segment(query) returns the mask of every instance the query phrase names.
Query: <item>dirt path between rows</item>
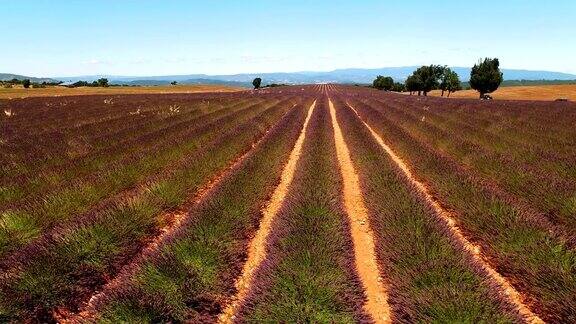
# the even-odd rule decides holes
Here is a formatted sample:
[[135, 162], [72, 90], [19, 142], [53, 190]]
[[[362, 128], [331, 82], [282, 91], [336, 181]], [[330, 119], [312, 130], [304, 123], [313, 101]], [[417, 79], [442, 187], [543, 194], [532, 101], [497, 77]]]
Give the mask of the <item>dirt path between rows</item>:
[[[143, 258], [155, 252], [161, 243], [172, 233], [178, 230], [189, 215], [189, 209], [198, 204], [206, 197], [226, 178], [239, 167], [242, 163], [251, 153], [266, 137], [270, 130], [269, 128], [257, 141], [253, 143], [248, 151], [239, 156], [234, 160], [225, 168], [220, 171], [215, 175], [185, 202], [179, 206], [176, 210], [167, 212], [159, 218], [167, 219], [167, 224], [160, 230], [160, 234], [151, 240], [129, 264], [125, 265], [116, 277], [104, 285], [100, 291], [91, 296], [85, 306], [76, 314], [63, 310], [58, 310], [54, 312], [54, 318], [60, 323], [78, 323], [85, 322], [95, 317], [97, 311], [95, 307], [99, 300], [105, 297], [107, 292], [118, 287], [129, 278]], [[296, 105], [296, 104], [279, 119], [282, 120]]]
[[261, 264], [266, 258], [267, 253], [266, 248], [266, 242], [271, 230], [272, 224], [283, 203], [288, 193], [288, 189], [293, 179], [296, 169], [297, 163], [300, 157], [309, 121], [316, 105], [315, 100], [310, 107], [299, 136], [290, 154], [287, 162], [282, 171], [280, 182], [274, 191], [266, 206], [262, 212], [262, 218], [258, 229], [255, 235], [249, 243], [247, 259], [243, 267], [241, 275], [237, 279], [235, 284], [237, 292], [229, 304], [220, 315], [218, 319], [218, 323], [232, 323], [239, 308], [242, 304], [251, 288], [255, 271], [259, 268]]
[[500, 274], [486, 261], [487, 259], [482, 253], [480, 247], [474, 244], [467, 239], [457, 225], [455, 218], [436, 201], [425, 184], [416, 179], [410, 168], [384, 141], [362, 118], [354, 107], [346, 103], [354, 112], [359, 119], [370, 132], [377, 142], [393, 161], [424, 198], [429, 205], [444, 224], [454, 236], [458, 243], [484, 270], [492, 281], [495, 282], [509, 302], [514, 306], [519, 313], [531, 323], [544, 323], [544, 321], [531, 311], [523, 301], [524, 299], [518, 291]]
[[376, 323], [391, 323], [391, 314], [388, 299], [387, 291], [377, 265], [373, 233], [369, 224], [368, 213], [363, 200], [360, 185], [360, 181], [352, 162], [349, 150], [346, 144], [340, 127], [336, 118], [336, 112], [333, 103], [329, 99], [329, 105], [332, 121], [336, 146], [336, 151], [341, 173], [343, 178], [343, 187], [344, 205], [349, 218], [355, 258], [355, 265], [367, 297], [367, 300], [364, 306], [365, 311], [371, 316]]

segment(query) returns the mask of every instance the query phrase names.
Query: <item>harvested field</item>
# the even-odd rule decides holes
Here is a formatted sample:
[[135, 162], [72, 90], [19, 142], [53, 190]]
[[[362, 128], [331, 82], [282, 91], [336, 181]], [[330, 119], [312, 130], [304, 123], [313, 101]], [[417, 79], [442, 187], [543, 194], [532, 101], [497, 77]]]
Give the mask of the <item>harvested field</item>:
[[[561, 98], [566, 98], [572, 101], [576, 101], [576, 84], [569, 84], [565, 85], [551, 85], [529, 86], [514, 86], [500, 87], [498, 90], [491, 94], [494, 99], [509, 100], [527, 100], [552, 101]], [[463, 90], [451, 94], [449, 98], [469, 98], [478, 99], [478, 92], [473, 90]], [[442, 91], [435, 90], [429, 94], [433, 96], [440, 96]]]
[[16, 86], [12, 88], [0, 88], [0, 99], [11, 99], [33, 97], [51, 97], [87, 95], [109, 95], [132, 94], [169, 94], [186, 93], [209, 92], [227, 92], [242, 91], [247, 89], [229, 86], [213, 85], [178, 85], [176, 86], [115, 86], [106, 88], [98, 87], [83, 87], [69, 88], [61, 86], [49, 86], [45, 88], [32, 88], [26, 89]]
[[338, 322], [470, 322], [559, 323], [576, 322], [576, 111], [576, 103], [508, 100], [483, 101], [468, 99], [406, 96], [364, 88], [330, 85], [310, 85], [237, 92], [81, 95], [0, 100], [0, 217], [0, 322]]

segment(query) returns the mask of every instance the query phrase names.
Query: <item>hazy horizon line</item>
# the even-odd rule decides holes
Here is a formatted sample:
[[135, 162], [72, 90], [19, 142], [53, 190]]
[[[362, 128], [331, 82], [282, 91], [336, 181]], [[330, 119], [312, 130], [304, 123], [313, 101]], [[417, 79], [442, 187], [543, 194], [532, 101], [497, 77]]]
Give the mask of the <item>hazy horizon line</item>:
[[[286, 73], [323, 73], [332, 72], [340, 70], [371, 70], [393, 68], [409, 68], [421, 66], [417, 64], [412, 65], [387, 66], [373, 67], [345, 67], [330, 69], [306, 70], [283, 70], [278, 70], [270, 72], [243, 72], [221, 73], [215, 73], [195, 72], [187, 73], [143, 74], [102, 73], [69, 75], [38, 75], [22, 73], [6, 72], [0, 72], [1, 73], [18, 75], [37, 78], [74, 78], [92, 76], [125, 77], [150, 77], [159, 76], [157, 77], [174, 76], [201, 75], [210, 76], [230, 76], [246, 74], [263, 74]], [[544, 72], [563, 73], [563, 74], [576, 75], [576, 73], [565, 70], [563, 71], [540, 68], [527, 68], [505, 67], [500, 66], [500, 70], [518, 70]], [[470, 68], [473, 66], [451, 65], [445, 65], [451, 68]]]

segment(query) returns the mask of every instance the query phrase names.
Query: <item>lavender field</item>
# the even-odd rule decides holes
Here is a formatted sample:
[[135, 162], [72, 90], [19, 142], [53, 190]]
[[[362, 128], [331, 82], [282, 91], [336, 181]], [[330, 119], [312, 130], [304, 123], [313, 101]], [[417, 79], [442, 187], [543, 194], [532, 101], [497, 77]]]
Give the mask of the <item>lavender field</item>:
[[0, 234], [0, 322], [216, 322], [225, 323], [288, 322], [357, 323], [468, 322], [561, 323], [576, 322], [576, 106], [572, 102], [454, 99], [404, 95], [364, 87], [320, 84], [221, 93], [90, 95], [0, 100]]

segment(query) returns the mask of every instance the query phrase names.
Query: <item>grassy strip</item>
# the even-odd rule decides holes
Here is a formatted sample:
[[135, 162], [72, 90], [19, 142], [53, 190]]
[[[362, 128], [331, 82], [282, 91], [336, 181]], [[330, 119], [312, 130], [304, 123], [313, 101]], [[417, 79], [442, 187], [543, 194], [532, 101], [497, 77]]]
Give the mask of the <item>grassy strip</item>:
[[[21, 136], [18, 146], [19, 152], [14, 152], [10, 154], [11, 163], [18, 165], [20, 170], [16, 172], [6, 172], [6, 176], [1, 177], [0, 185], [9, 186], [16, 192], [11, 195], [0, 195], [0, 208], [12, 208], [16, 205], [21, 205], [41, 194], [44, 190], [61, 185], [64, 181], [68, 183], [86, 174], [104, 169], [111, 162], [127, 157], [132, 153], [152, 145], [153, 141], [131, 142], [127, 141], [125, 146], [116, 143], [115, 139], [109, 139], [105, 146], [101, 148], [95, 147], [95, 143], [84, 134], [74, 136], [59, 134], [55, 135], [47, 135], [44, 141], [53, 141], [53, 145], [45, 145], [46, 152], [40, 152], [36, 145], [22, 145], [22, 142], [37, 143], [42, 146], [42, 141], [30, 136]], [[200, 111], [192, 111], [181, 115], [195, 119], [206, 118], [210, 115], [199, 117]], [[150, 124], [159, 124], [163, 126], [164, 122], [148, 116], [137, 117], [148, 120]], [[57, 140], [57, 136], [71, 138], [64, 143], [57, 143], [64, 140]], [[159, 135], [157, 139], [163, 139]]]
[[563, 242], [534, 221], [525, 217], [524, 211], [515, 208], [483, 188], [433, 150], [427, 149], [397, 126], [387, 121], [384, 115], [368, 106], [355, 102], [355, 107], [366, 122], [396, 150], [398, 154], [411, 165], [415, 174], [426, 182], [439, 198], [448, 205], [448, 209], [456, 211], [461, 227], [472, 241], [480, 244], [497, 271], [508, 279], [518, 291], [526, 293], [533, 310], [546, 321], [576, 321], [576, 300], [571, 297], [576, 295], [576, 252], [567, 248]]
[[[130, 106], [120, 106], [115, 108], [123, 113], [125, 117], [115, 122], [108, 122], [104, 125], [98, 125], [92, 129], [80, 126], [70, 130], [57, 130], [55, 134], [61, 134], [62, 140], [75, 139], [80, 136], [92, 148], [85, 157], [81, 155], [81, 159], [88, 158], [104, 149], [109, 150], [123, 144], [137, 143], [142, 141], [141, 137], [151, 134], [156, 135], [174, 130], [182, 130], [187, 125], [201, 115], [211, 115], [227, 107], [231, 112], [234, 108], [255, 102], [251, 100], [231, 101], [210, 101], [198, 100], [181, 102], [170, 100], [166, 102], [159, 102], [155, 99], [148, 102], [135, 102]], [[69, 148], [66, 142], [51, 148], [47, 153], [49, 157], [57, 162], [65, 163], [69, 161], [68, 156], [59, 159], [62, 150], [67, 153]], [[23, 145], [24, 152], [36, 152], [38, 143], [30, 143], [34, 146], [30, 148]], [[36, 136], [25, 136], [29, 138], [36, 139], [40, 137], [47, 138], [54, 138], [54, 134], [40, 134]], [[77, 116], [77, 123], [81, 123], [86, 118], [91, 118], [84, 116]], [[33, 155], [31, 162], [37, 161]]]
[[364, 196], [376, 238], [376, 249], [378, 258], [389, 285], [390, 303], [393, 308], [393, 320], [403, 322], [446, 322], [469, 323], [485, 321], [492, 322], [509, 322], [518, 319], [495, 298], [495, 293], [490, 291], [491, 287], [486, 285], [480, 272], [470, 264], [468, 259], [452, 241], [429, 209], [422, 202], [403, 176], [374, 140], [368, 130], [342, 102], [337, 104], [340, 123], [346, 135], [346, 140], [360, 177]]
[[[43, 191], [69, 183], [82, 176], [87, 176], [92, 172], [105, 170], [109, 165], [130, 157], [146, 149], [153, 148], [161, 143], [171, 139], [183, 138], [191, 130], [190, 123], [200, 125], [236, 110], [237, 103], [228, 105], [228, 109], [222, 109], [222, 100], [215, 101], [208, 107], [203, 100], [178, 102], [179, 112], [171, 111], [167, 106], [176, 98], [165, 98], [167, 102], [159, 102], [157, 98], [150, 98], [149, 102], [134, 100], [113, 105], [114, 110], [110, 111], [108, 105], [103, 105], [102, 110], [111, 114], [121, 112], [129, 120], [122, 120], [120, 125], [102, 125], [91, 132], [80, 131], [85, 127], [79, 126], [72, 130], [63, 130], [57, 129], [48, 134], [32, 135], [13, 125], [7, 125], [8, 132], [13, 133], [6, 141], [8, 150], [7, 161], [0, 166], [0, 185], [4, 190], [0, 190], [0, 208], [14, 208], [25, 203], [35, 196], [41, 195]], [[92, 117], [84, 115], [86, 108], [78, 103], [72, 107], [59, 109], [75, 112], [77, 124]], [[28, 109], [21, 114], [27, 117], [38, 113], [35, 106]], [[125, 130], [104, 136], [109, 128], [114, 129], [120, 128]], [[138, 107], [140, 114], [130, 115]], [[84, 103], [93, 106], [95, 99]], [[135, 106], [125, 106], [131, 104]]]
[[352, 323], [368, 320], [362, 309], [364, 298], [361, 284], [355, 273], [353, 248], [349, 235], [350, 231], [340, 198], [342, 187], [326, 99], [319, 101], [315, 112], [311, 119], [302, 153], [290, 192], [281, 211], [274, 222], [268, 245], [268, 258], [257, 272], [251, 291], [239, 317], [240, 321], [253, 322], [288, 322], [295, 323], [320, 322]]
[[[434, 132], [427, 134], [420, 128], [435, 128], [424, 126], [412, 125], [401, 118], [394, 118], [390, 110], [379, 108], [369, 105], [371, 109], [380, 112], [389, 123], [398, 126], [398, 130], [414, 141], [424, 150], [430, 152], [459, 173], [478, 188], [482, 188], [486, 195], [495, 197], [522, 213], [523, 216], [560, 239], [567, 242], [567, 246], [572, 247], [576, 246], [576, 235], [574, 219], [570, 215], [572, 210], [576, 210], [576, 200], [570, 198], [570, 187], [575, 187], [569, 180], [556, 178], [546, 175], [545, 170], [539, 170], [537, 166], [528, 167], [512, 159], [508, 156], [498, 155], [492, 157], [480, 148], [472, 146], [457, 139], [458, 135], [444, 134], [444, 142], [449, 142], [457, 148], [450, 155], [445, 145], [435, 146], [429, 143], [435, 138], [441, 136]], [[466, 147], [464, 156], [458, 153], [462, 151]], [[469, 164], [477, 165], [477, 169]]]
[[[491, 105], [471, 106], [465, 101], [457, 105], [445, 106], [444, 102], [409, 100], [405, 98], [390, 98], [386, 101], [383, 97], [380, 101], [412, 114], [425, 114], [427, 119], [432, 120], [433, 124], [445, 130], [456, 129], [468, 138], [497, 150], [503, 150], [503, 146], [495, 144], [504, 143], [513, 150], [546, 153], [554, 153], [565, 148], [568, 143], [557, 131], [566, 131], [567, 125], [555, 125], [558, 129], [541, 128], [549, 123], [548, 119], [560, 112], [569, 119], [574, 117], [567, 116], [564, 107], [549, 107], [545, 110], [519, 104], [505, 104], [496, 111]], [[487, 117], [481, 119], [473, 118], [477, 115], [483, 115]], [[537, 112], [536, 116], [527, 117], [526, 114]]]
[[124, 129], [138, 128], [138, 124], [129, 125], [125, 121], [132, 120], [134, 115], [128, 113], [140, 109], [142, 113], [154, 113], [161, 117], [170, 117], [162, 113], [171, 105], [178, 105], [182, 107], [181, 111], [185, 111], [187, 106], [197, 104], [208, 100], [213, 103], [233, 101], [234, 97], [211, 94], [206, 94], [198, 96], [179, 96], [175, 95], [167, 96], [150, 95], [146, 96], [115, 96], [112, 103], [104, 103], [103, 101], [111, 98], [101, 96], [65, 98], [44, 98], [40, 100], [15, 100], [9, 102], [8, 107], [15, 112], [15, 117], [8, 120], [9, 128], [16, 132], [27, 133], [31, 136], [49, 136], [59, 132], [65, 134], [76, 132], [87, 134], [91, 138], [100, 138]]
[[[205, 171], [214, 169], [218, 167], [218, 163], [208, 166], [198, 166], [194, 163], [200, 163], [199, 159], [208, 159], [209, 152], [226, 145], [230, 142], [235, 143], [231, 139], [241, 134], [246, 137], [250, 134], [259, 134], [278, 120], [290, 107], [291, 103], [270, 107], [252, 118], [248, 121], [222, 133], [213, 140], [208, 142], [184, 158], [172, 164], [159, 172], [149, 176], [135, 187], [123, 191], [119, 194], [111, 196], [101, 201], [87, 212], [78, 215], [72, 219], [62, 222], [52, 229], [44, 230], [39, 237], [10, 254], [0, 262], [0, 269], [9, 268], [13, 263], [25, 258], [40, 247], [52, 244], [55, 237], [61, 237], [63, 233], [73, 232], [80, 226], [88, 226], [98, 221], [103, 217], [109, 216], [111, 210], [121, 209], [127, 202], [144, 197], [151, 191], [157, 191], [164, 198], [163, 209], [176, 206], [186, 197], [188, 192], [195, 191], [194, 186], [189, 187], [203, 176]], [[186, 181], [179, 181], [181, 177], [186, 177]]]
[[[517, 158], [514, 156], [523, 153], [512, 147], [504, 153], [496, 153], [468, 141], [459, 129], [453, 129], [448, 132], [442, 131], [432, 124], [424, 123], [417, 117], [406, 112], [407, 109], [402, 110], [384, 103], [368, 104], [385, 114], [387, 119], [400, 126], [413, 137], [422, 142], [432, 146], [483, 177], [491, 181], [526, 204], [534, 207], [554, 222], [568, 227], [572, 232], [576, 234], [576, 220], [573, 216], [576, 212], [576, 182], [562, 176], [543, 167], [544, 162], [541, 158], [533, 157], [530, 162], [522, 158]], [[558, 159], [559, 163], [554, 163], [553, 169], [562, 169], [565, 161]], [[492, 145], [497, 146], [498, 142], [494, 141]]]
[[220, 312], [226, 297], [234, 291], [234, 279], [240, 274], [242, 261], [245, 257], [245, 247], [251, 234], [257, 229], [261, 206], [271, 193], [280, 176], [282, 168], [298, 136], [308, 108], [313, 100], [306, 100], [305, 107], [301, 105], [270, 132], [266, 137], [229, 177], [225, 179], [195, 208], [190, 211], [189, 222], [160, 246], [160, 251], [143, 260], [122, 287], [109, 292], [99, 305], [101, 320], [109, 322], [156, 322], [189, 320], [194, 322], [213, 321]]
[[[492, 153], [505, 154], [513, 157], [517, 160], [527, 164], [536, 162], [545, 163], [544, 167], [554, 172], [562, 173], [567, 166], [563, 162], [563, 158], [574, 157], [576, 152], [566, 150], [569, 146], [559, 138], [554, 139], [541, 137], [534, 139], [523, 133], [512, 136], [505, 135], [508, 129], [518, 128], [524, 132], [528, 130], [541, 133], [541, 127], [526, 124], [516, 125], [511, 121], [520, 121], [522, 116], [508, 116], [504, 119], [501, 115], [507, 115], [506, 106], [500, 110], [500, 114], [494, 117], [494, 121], [471, 121], [462, 116], [454, 117], [452, 111], [434, 102], [424, 102], [415, 100], [406, 102], [389, 98], [389, 100], [378, 99], [379, 105], [384, 105], [403, 115], [411, 116], [419, 121], [421, 127], [433, 128], [436, 132], [451, 133], [456, 132], [460, 138], [488, 150]], [[489, 107], [478, 107], [474, 113], [486, 114]], [[424, 117], [424, 122], [420, 121]], [[537, 165], [542, 169], [542, 165]]]
[[244, 125], [215, 142], [181, 170], [174, 172], [171, 177], [158, 182], [140, 195], [122, 202], [105, 211], [97, 220], [67, 231], [38, 247], [26, 257], [13, 265], [10, 276], [1, 284], [0, 313], [7, 317], [10, 313], [19, 318], [50, 316], [50, 311], [56, 307], [64, 306], [73, 309], [85, 298], [105, 282], [107, 277], [114, 275], [122, 265], [129, 261], [163, 225], [164, 220], [157, 217], [161, 211], [183, 202], [191, 190], [195, 190], [208, 180], [210, 176], [227, 165], [235, 157], [250, 149], [253, 142], [265, 134], [268, 127], [280, 118], [282, 109], [278, 108], [261, 118]]
[[483, 101], [466, 99], [446, 100], [441, 98], [408, 96], [389, 94], [377, 92], [373, 95], [368, 94], [363, 96], [379, 97], [387, 101], [397, 102], [404, 107], [409, 107], [415, 104], [425, 104], [434, 107], [434, 111], [441, 112], [447, 118], [462, 123], [469, 123], [477, 126], [481, 129], [515, 141], [540, 144], [545, 148], [550, 146], [547, 142], [563, 144], [575, 143], [576, 132], [572, 126], [576, 118], [575, 103], [560, 103], [537, 101], [513, 101], [509, 100]]
[[[37, 168], [35, 167], [42, 158], [34, 157], [28, 162], [27, 167], [32, 166], [34, 170], [28, 170], [27, 174], [21, 176], [15, 175], [3, 178], [3, 182], [8, 181], [13, 190], [17, 190], [18, 194], [9, 196], [1, 195], [0, 200], [1, 205], [8, 206], [12, 208], [25, 204], [47, 190], [53, 191], [59, 187], [69, 186], [83, 177], [87, 177], [98, 172], [104, 172], [110, 169], [110, 164], [126, 164], [143, 157], [151, 151], [157, 151], [164, 149], [193, 136], [197, 136], [197, 129], [245, 109], [250, 109], [249, 105], [243, 106], [232, 105], [228, 107], [216, 109], [206, 113], [192, 112], [179, 114], [187, 117], [174, 123], [164, 125], [164, 121], [157, 121], [149, 117], [150, 124], [159, 124], [161, 125], [130, 140], [128, 134], [118, 134], [116, 140], [108, 139], [105, 147], [99, 149], [92, 146], [96, 143], [87, 144], [97, 153], [74, 159], [64, 159], [51, 167], [49, 161], [39, 165], [47, 165]], [[55, 149], [55, 145], [50, 145], [51, 150]], [[68, 144], [62, 146], [68, 149]], [[76, 141], [87, 141], [86, 139]]]
[[[160, 172], [163, 168], [170, 167], [177, 161], [188, 156], [202, 146], [207, 144], [221, 133], [233, 128], [239, 122], [245, 121], [267, 109], [273, 109], [267, 106], [248, 112], [240, 111], [225, 118], [203, 126], [199, 128], [196, 137], [178, 145], [169, 148], [154, 155], [149, 155], [131, 164], [124, 164], [113, 166], [104, 174], [94, 179], [87, 179], [74, 186], [44, 197], [41, 202], [27, 206], [22, 210], [11, 210], [3, 213], [0, 225], [0, 254], [7, 253], [39, 236], [42, 231], [73, 218], [79, 214], [87, 212], [100, 200], [118, 193], [145, 180], [147, 176]], [[284, 102], [283, 105], [287, 106], [290, 102]]]
[[[549, 149], [556, 144], [565, 145], [569, 140], [563, 136], [575, 133], [569, 129], [570, 121], [574, 116], [566, 106], [556, 105], [552, 103], [517, 102], [481, 102], [477, 100], [460, 100], [448, 101], [436, 98], [419, 98], [399, 96], [382, 96], [380, 100], [405, 108], [419, 110], [428, 105], [428, 112], [432, 115], [442, 116], [442, 123], [450, 124], [455, 128], [470, 130], [472, 135], [486, 134], [488, 136], [496, 136], [505, 141], [510, 141], [526, 147], [536, 146], [544, 150]], [[560, 117], [565, 117], [565, 119], [554, 122]], [[544, 129], [541, 125], [550, 125]]]

